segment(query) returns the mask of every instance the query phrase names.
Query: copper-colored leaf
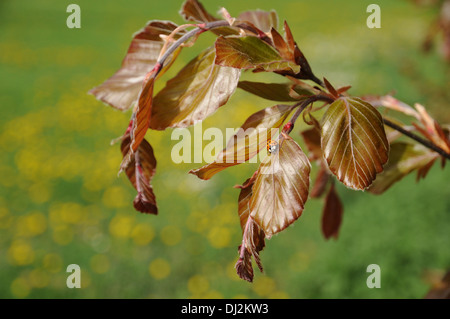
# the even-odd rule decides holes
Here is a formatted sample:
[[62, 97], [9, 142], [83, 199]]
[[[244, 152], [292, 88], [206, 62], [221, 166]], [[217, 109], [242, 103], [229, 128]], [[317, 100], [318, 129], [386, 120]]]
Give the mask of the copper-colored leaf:
[[329, 82], [326, 78], [324, 78], [324, 82], [325, 86], [329, 92], [333, 97], [338, 98], [339, 96], [339, 95], [333, 86]]
[[414, 123], [413, 124], [420, 132], [432, 142], [441, 148], [448, 153], [450, 150], [450, 143], [446, 137], [444, 133], [442, 128], [436, 120], [434, 120], [426, 110], [425, 107], [417, 103], [416, 102], [415, 106], [420, 116], [420, 121], [423, 126], [423, 128]]
[[314, 181], [312, 189], [310, 193], [310, 197], [313, 198], [317, 198], [321, 197], [324, 193], [326, 189], [326, 187], [328, 183], [331, 179], [331, 175], [329, 171], [325, 166], [325, 164], [321, 163], [320, 168], [318, 172]]
[[226, 147], [217, 157], [215, 161], [204, 166], [198, 169], [192, 170], [189, 172], [204, 180], [209, 179], [217, 173], [229, 167], [237, 165], [245, 162], [257, 155], [262, 149], [265, 149], [267, 142], [274, 134], [271, 129], [279, 128], [292, 110], [292, 106], [288, 105], [276, 105], [262, 110], [255, 113], [250, 116], [241, 127], [236, 134], [231, 137]]
[[[251, 217], [249, 221], [250, 212], [249, 205], [250, 199], [252, 195], [252, 184], [248, 187], [242, 189], [239, 198], [238, 207], [239, 207], [238, 211], [242, 228], [243, 234], [248, 237], [243, 239], [247, 249], [248, 249], [255, 260], [260, 271], [263, 272], [263, 268], [259, 256], [259, 252], [262, 251], [265, 246], [265, 234], [264, 232]], [[246, 225], [248, 228], [246, 231]]]
[[323, 234], [326, 240], [332, 237], [336, 239], [338, 238], [339, 231], [342, 221], [343, 211], [343, 207], [340, 199], [335, 189], [334, 183], [333, 182], [330, 188], [325, 199], [325, 203], [322, 216], [321, 225]]
[[[253, 280], [254, 275], [253, 268], [251, 261], [251, 253], [246, 249], [244, 249], [243, 254], [243, 256], [239, 258], [235, 266], [237, 273], [240, 278], [249, 282], [252, 282]], [[239, 247], [240, 251], [241, 247]]]
[[336, 90], [336, 91], [340, 96], [340, 94], [344, 94], [352, 87], [350, 86], [343, 86], [345, 87], [341, 87]]
[[288, 25], [288, 24], [285, 20], [284, 23], [284, 27], [286, 39], [288, 46], [290, 50], [290, 51], [294, 51], [297, 45], [296, 44], [289, 26]]
[[351, 188], [358, 190], [363, 190], [370, 186], [378, 173], [383, 172], [383, 165], [387, 162], [388, 158], [389, 146], [384, 129], [382, 117], [376, 109], [368, 103], [358, 98], [349, 98], [341, 97], [331, 104], [324, 115], [322, 122], [322, 126], [321, 143], [324, 157], [331, 171], [342, 183]]
[[[241, 190], [238, 200], [238, 212], [240, 220], [241, 227], [243, 232], [245, 231], [245, 227], [248, 221], [250, 214], [250, 209], [249, 205], [252, 194], [252, 188], [257, 176], [257, 173], [251, 178], [246, 180]], [[254, 224], [253, 235], [253, 244], [257, 251], [258, 252], [262, 250], [265, 246], [265, 239], [264, 241], [265, 236], [263, 231], [259, 228], [257, 224]], [[260, 268], [262, 272], [262, 268], [260, 267]]]
[[218, 20], [212, 15], [208, 12], [206, 10], [202, 4], [199, 1], [195, 0], [186, 0], [182, 6], [181, 11], [180, 9], [180, 14], [184, 19], [188, 21], [203, 22], [210, 22]]
[[[305, 88], [303, 88], [296, 85], [292, 85], [291, 83], [267, 83], [259, 82], [243, 81], [239, 81], [238, 88], [255, 95], [265, 99], [275, 101], [286, 102], [297, 101], [304, 96], [309, 96], [315, 93]], [[293, 97], [291, 93], [293, 91], [299, 97], [297, 98]]]
[[286, 60], [295, 62], [295, 59], [294, 50], [291, 50], [291, 49], [284, 39], [279, 33], [276, 29], [272, 28], [271, 33], [273, 41], [275, 47], [278, 51], [282, 58], [286, 59]]
[[[186, 0], [182, 6], [181, 11], [180, 9], [180, 14], [185, 20], [190, 21], [202, 23], [206, 23], [211, 22], [219, 20], [208, 12], [200, 2], [196, 0]], [[222, 28], [217, 28], [210, 30], [214, 33], [218, 35], [227, 35], [238, 34], [239, 32], [231, 27], [220, 27]]]
[[[136, 151], [132, 155], [130, 160], [124, 170], [130, 181], [138, 192], [133, 203], [136, 210], [145, 213], [156, 214], [158, 213], [155, 196], [151, 185], [151, 181], [155, 173], [157, 163], [151, 145], [144, 139], [140, 144]], [[128, 156], [130, 153], [130, 147], [131, 139], [129, 134], [126, 134], [121, 145], [121, 150], [124, 157]]]
[[212, 114], [221, 106], [225, 104], [236, 89], [240, 75], [240, 71], [236, 69], [219, 66], [214, 64], [215, 54], [213, 47], [204, 51], [185, 66], [175, 77], [168, 81], [165, 87], [154, 97], [150, 122], [150, 128], [158, 130], [163, 130], [169, 127], [187, 127], [205, 119]]
[[282, 135], [278, 152], [266, 157], [262, 162], [259, 169], [258, 175], [253, 186], [253, 194], [250, 200], [250, 208], [252, 217], [258, 225], [265, 233], [267, 238], [283, 230], [298, 219], [301, 215], [308, 197], [310, 169], [310, 164], [308, 159], [300, 147], [293, 139], [286, 135]]
[[417, 183], [420, 179], [424, 179], [427, 175], [432, 166], [433, 166], [436, 159], [433, 159], [424, 166], [419, 168], [417, 171], [417, 175], [416, 179]]
[[376, 194], [380, 194], [384, 192], [395, 183], [413, 171], [426, 167], [428, 163], [434, 161], [439, 155], [418, 144], [411, 144], [403, 142], [396, 142], [391, 144], [389, 158], [389, 160], [385, 167], [383, 172], [377, 176], [377, 178], [369, 189], [370, 192]]
[[138, 103], [134, 110], [133, 115], [131, 122], [131, 126], [130, 135], [131, 139], [129, 144], [129, 152], [125, 154], [121, 164], [120, 171], [124, 170], [132, 159], [135, 153], [139, 147], [144, 138], [149, 126], [149, 122], [152, 108], [153, 94], [154, 83], [156, 71], [155, 68], [150, 74], [143, 87], [140, 94]]
[[449, 133], [445, 126], [443, 127], [437, 122], [435, 120], [434, 125], [435, 123], [435, 129], [436, 135], [440, 141], [442, 141], [443, 142], [438, 145], [442, 145], [444, 150], [445, 150], [448, 152], [450, 152], [450, 142]]
[[253, 175], [252, 178], [246, 180], [244, 184], [240, 186], [241, 190], [238, 201], [238, 210], [241, 226], [243, 233], [243, 238], [242, 243], [239, 248], [240, 257], [235, 267], [240, 278], [252, 282], [253, 278], [253, 269], [251, 261], [252, 255], [262, 273], [263, 269], [259, 256], [259, 252], [265, 247], [265, 234], [250, 216], [249, 202], [252, 195], [252, 188], [257, 175]]
[[364, 96], [363, 99], [372, 105], [376, 107], [381, 106], [403, 113], [407, 115], [412, 116], [419, 120], [420, 118], [419, 113], [410, 106], [403, 102], [389, 95], [384, 96]]
[[277, 14], [274, 10], [270, 11], [256, 10], [247, 11], [240, 14], [237, 19], [241, 21], [249, 21], [255, 26], [262, 31], [267, 33], [270, 32], [271, 28], [278, 28], [278, 18]]
[[310, 95], [314, 95], [322, 93], [320, 92], [322, 91], [315, 87], [314, 87], [307, 83], [303, 81], [289, 75], [286, 75], [286, 77], [294, 83], [295, 83], [296, 92], [297, 90], [301, 90], [303, 92], [310, 92]]
[[263, 70], [268, 72], [281, 71], [291, 71], [297, 74], [300, 70], [300, 66], [291, 61], [282, 58], [276, 50], [264, 41], [257, 37], [252, 36], [240, 37], [230, 36], [232, 37], [220, 37], [215, 41], [216, 53], [216, 64], [241, 69], [254, 69]]
[[331, 174], [327, 167], [323, 157], [321, 146], [321, 141], [320, 128], [313, 127], [309, 129], [301, 132], [301, 134], [305, 142], [306, 146], [308, 150], [308, 155], [310, 159], [318, 161], [319, 165], [319, 170], [316, 175], [310, 195], [311, 198], [317, 198], [322, 196], [326, 189], [326, 187], [331, 179]]
[[321, 145], [321, 136], [320, 131], [316, 128], [314, 127], [307, 130], [301, 132], [302, 137], [305, 142], [306, 146], [308, 149], [310, 158], [313, 160], [318, 160], [323, 158], [322, 150]]
[[[150, 72], [155, 65], [161, 49], [164, 43], [159, 35], [169, 35], [178, 25], [168, 21], [150, 21], [147, 26], [135, 34], [120, 69], [111, 77], [99, 86], [92, 89], [88, 92], [92, 94], [98, 99], [110, 105], [115, 108], [125, 111], [134, 106], [147, 73]], [[166, 62], [166, 66], [170, 64], [178, 54], [180, 50], [177, 50]], [[175, 39], [182, 35], [185, 31], [181, 31], [175, 38]]]

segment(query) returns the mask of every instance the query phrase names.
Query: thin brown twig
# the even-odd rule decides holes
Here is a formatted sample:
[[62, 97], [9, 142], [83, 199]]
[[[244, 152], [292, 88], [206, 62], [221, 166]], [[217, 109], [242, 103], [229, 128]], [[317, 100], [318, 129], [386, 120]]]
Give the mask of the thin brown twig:
[[416, 141], [426, 147], [436, 152], [445, 158], [450, 160], [450, 154], [435, 144], [411, 132], [396, 124], [385, 118], [383, 120], [385, 124], [386, 125], [398, 131], [408, 137]]
[[212, 29], [215, 28], [229, 26], [228, 22], [224, 20], [218, 20], [220, 21], [215, 21], [203, 24], [199, 24], [195, 29], [191, 30], [182, 36], [170, 46], [158, 60], [156, 64], [161, 66], [157, 73], [161, 70], [167, 58], [179, 47], [187, 40], [199, 34]]

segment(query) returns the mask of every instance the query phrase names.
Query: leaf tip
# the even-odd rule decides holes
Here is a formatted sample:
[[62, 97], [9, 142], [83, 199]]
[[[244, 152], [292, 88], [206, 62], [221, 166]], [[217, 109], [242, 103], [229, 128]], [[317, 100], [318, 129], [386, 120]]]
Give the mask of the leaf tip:
[[246, 265], [244, 259], [245, 258], [239, 258], [235, 265], [235, 267], [237, 274], [240, 278], [249, 282], [252, 283], [253, 281], [254, 276], [252, 267], [246, 267]]
[[142, 213], [157, 215], [158, 214], [158, 210], [156, 204], [148, 201], [143, 198], [139, 193], [135, 198], [133, 202], [133, 205], [136, 210]]
[[210, 178], [211, 177], [206, 174], [203, 174], [202, 170], [201, 169], [203, 168], [199, 168], [197, 169], [193, 169], [189, 170], [188, 174], [191, 174], [197, 176], [199, 179], [204, 180], [209, 180]]

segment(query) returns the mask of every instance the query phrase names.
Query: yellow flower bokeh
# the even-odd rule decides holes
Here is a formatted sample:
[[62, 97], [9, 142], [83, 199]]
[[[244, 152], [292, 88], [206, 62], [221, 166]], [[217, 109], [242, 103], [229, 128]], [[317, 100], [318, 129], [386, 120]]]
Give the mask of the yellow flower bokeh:
[[203, 294], [208, 291], [208, 290], [210, 286], [208, 279], [206, 277], [199, 275], [193, 275], [188, 281], [188, 288], [189, 292], [193, 295], [199, 295]]
[[24, 298], [28, 296], [31, 290], [31, 288], [28, 280], [24, 278], [20, 277], [13, 280], [10, 287], [11, 293], [15, 298]]
[[134, 217], [131, 215], [116, 215], [111, 221], [109, 225], [109, 230], [112, 236], [116, 237], [117, 238], [122, 238], [124, 239], [129, 237], [133, 228], [134, 222]]
[[98, 274], [103, 274], [108, 272], [110, 268], [110, 263], [109, 259], [106, 255], [98, 254], [93, 256], [90, 260], [90, 266], [93, 272], [97, 273]]
[[160, 235], [163, 243], [168, 246], [172, 246], [176, 245], [181, 241], [182, 237], [182, 235], [181, 231], [178, 226], [172, 225], [170, 225], [163, 228]]
[[164, 279], [168, 277], [171, 273], [171, 269], [170, 265], [168, 261], [162, 258], [157, 258], [151, 262], [149, 266], [149, 272], [152, 277], [158, 280]]
[[18, 240], [14, 240], [8, 250], [8, 260], [11, 265], [15, 265], [20, 266], [28, 265], [34, 262], [35, 258], [35, 252], [29, 242], [21, 239], [16, 239]]
[[133, 239], [133, 241], [136, 245], [141, 246], [145, 246], [152, 242], [153, 239], [155, 235], [155, 231], [151, 225], [145, 223], [141, 223], [134, 226], [131, 232], [131, 236]]

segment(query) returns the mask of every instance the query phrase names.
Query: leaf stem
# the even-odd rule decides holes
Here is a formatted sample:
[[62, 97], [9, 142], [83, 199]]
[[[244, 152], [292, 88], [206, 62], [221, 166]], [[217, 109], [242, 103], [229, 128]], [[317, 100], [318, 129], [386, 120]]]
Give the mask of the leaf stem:
[[450, 154], [435, 144], [413, 133], [394, 123], [389, 120], [384, 118], [383, 120], [385, 125], [386, 125], [396, 130], [421, 144], [426, 147], [436, 152], [445, 158], [450, 160]]
[[284, 126], [283, 131], [284, 133], [288, 134], [293, 130], [295, 122], [307, 106], [316, 101], [323, 101], [328, 103], [332, 103], [333, 101], [334, 100], [326, 96], [322, 95], [318, 94], [320, 95], [315, 95], [305, 99], [295, 104], [293, 108], [298, 107], [298, 108], [287, 124]]
[[220, 21], [215, 21], [207, 23], [202, 24], [198, 24], [196, 28], [186, 33], [182, 36], [169, 47], [161, 56], [158, 60], [156, 64], [161, 66], [157, 72], [155, 76], [157, 75], [164, 65], [164, 63], [169, 56], [179, 47], [187, 40], [199, 34], [212, 29], [215, 28], [229, 26], [229, 23], [225, 20], [218, 20]]

